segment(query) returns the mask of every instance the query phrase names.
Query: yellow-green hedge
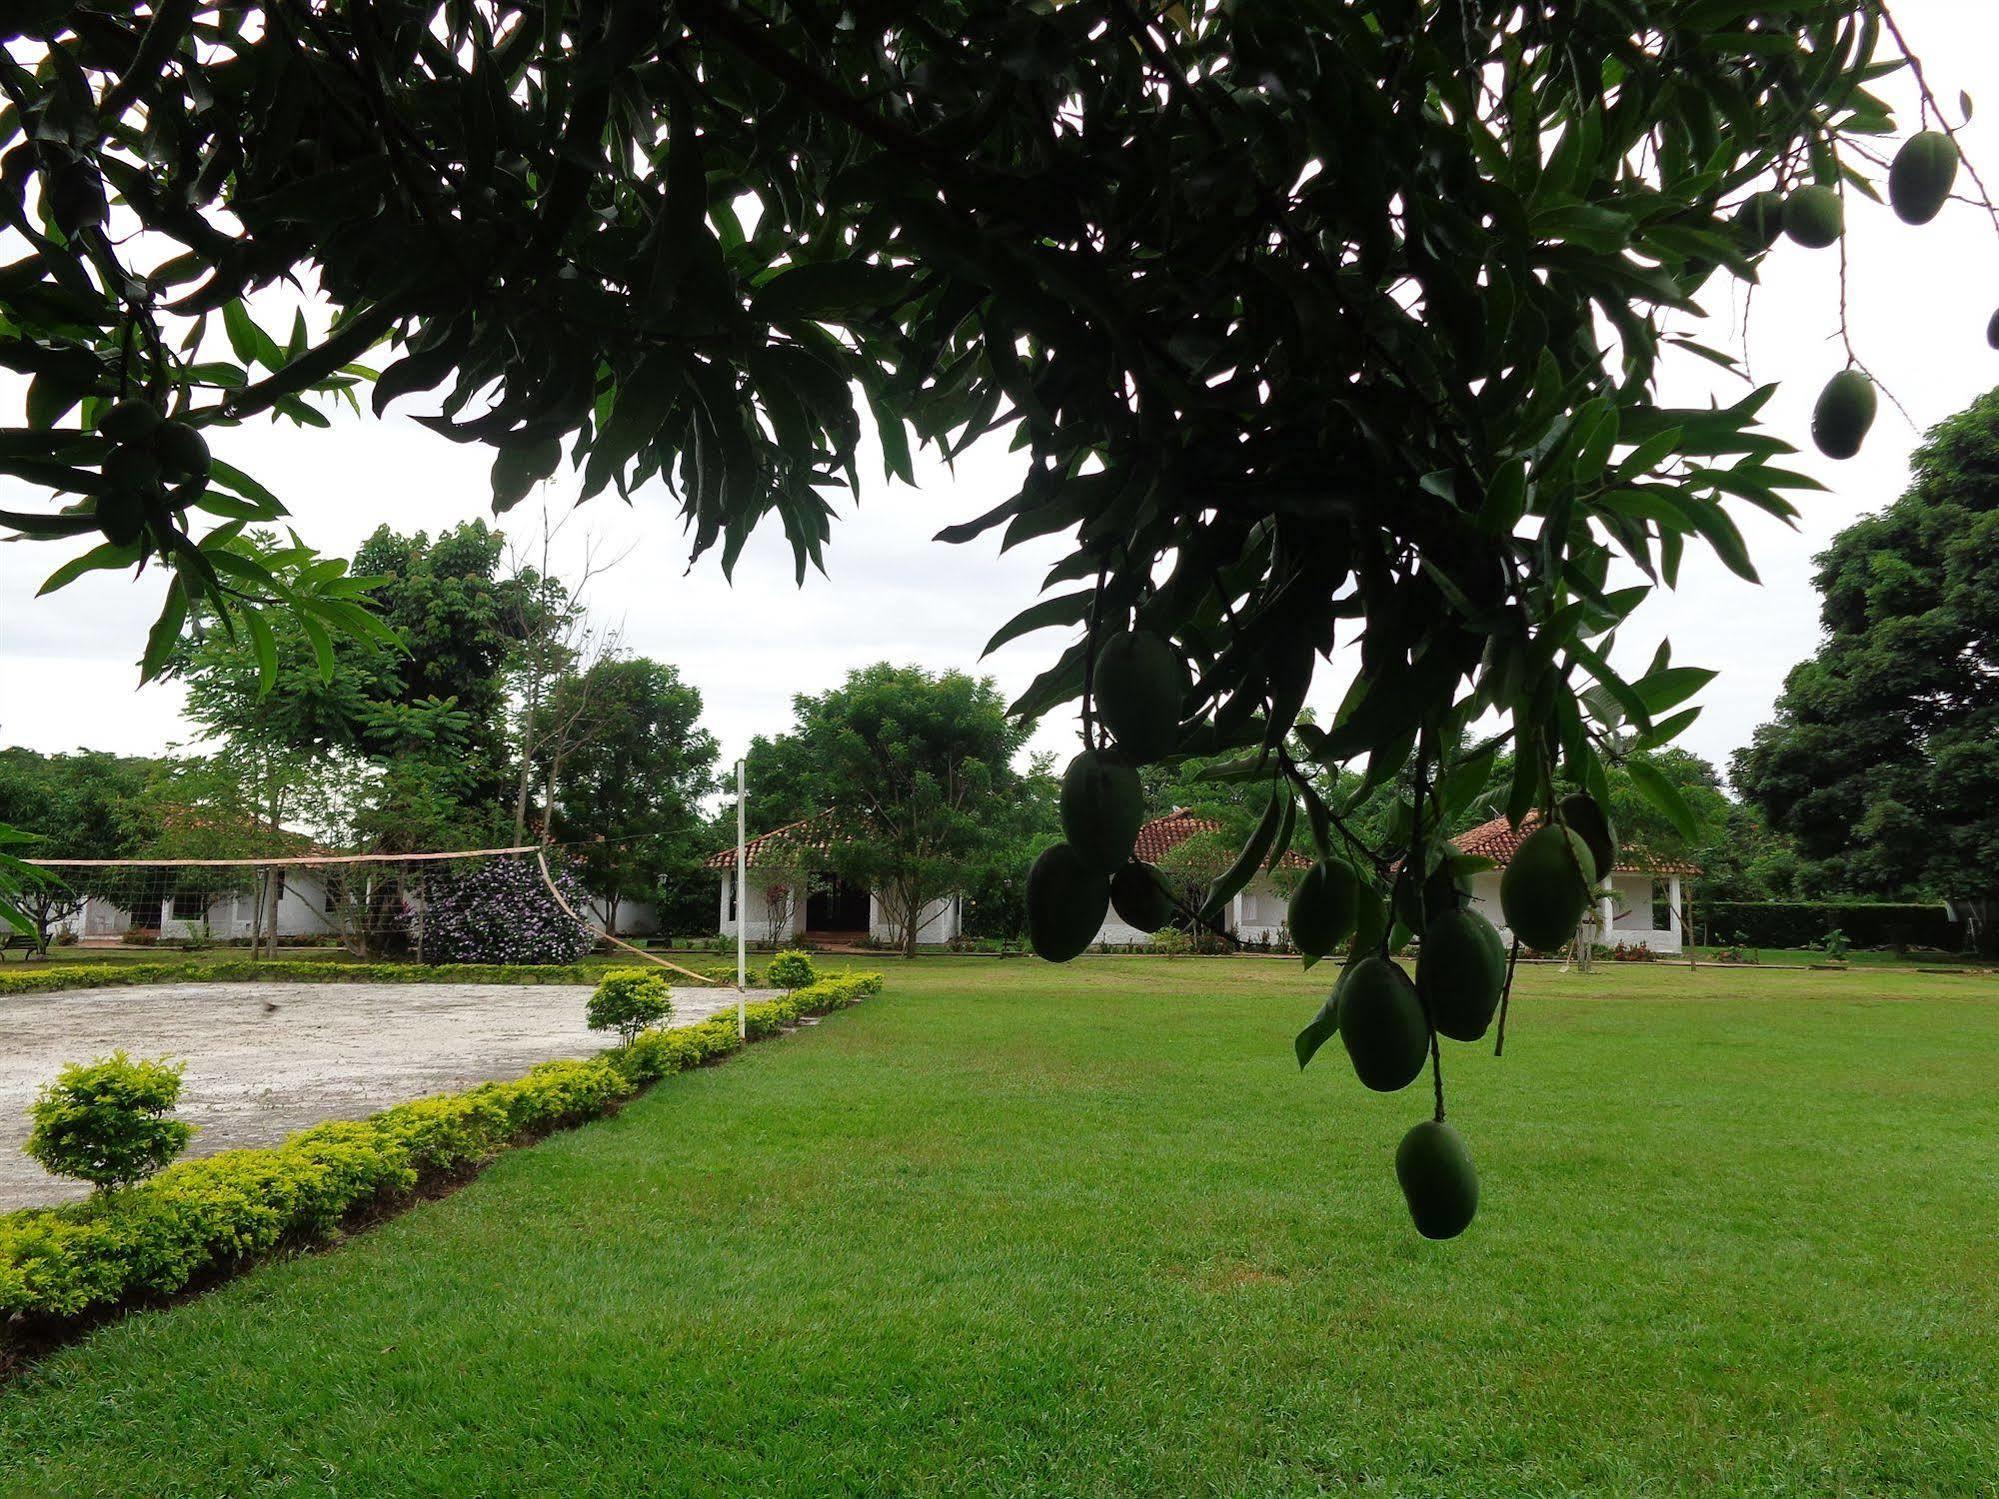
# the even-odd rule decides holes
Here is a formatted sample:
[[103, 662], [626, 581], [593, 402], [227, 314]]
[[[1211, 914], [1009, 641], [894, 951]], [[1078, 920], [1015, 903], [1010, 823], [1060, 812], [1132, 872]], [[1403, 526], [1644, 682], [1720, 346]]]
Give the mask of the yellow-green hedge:
[[[659, 1078], [727, 1055], [741, 1046], [732, 1011], [684, 1029], [645, 1032], [630, 1045], [586, 1059], [545, 1062], [521, 1078], [400, 1104], [360, 1121], [326, 1123], [295, 1134], [275, 1147], [233, 1150], [172, 1165], [145, 1182], [83, 1202], [0, 1215], [0, 1319], [14, 1312], [53, 1321], [177, 1292], [200, 1274], [234, 1268], [277, 1246], [323, 1238], [356, 1212], [479, 1162], [521, 1137], [596, 1117]], [[746, 1008], [749, 1040], [763, 1040], [809, 1015], [828, 1013], [880, 992], [881, 975], [849, 973]]]

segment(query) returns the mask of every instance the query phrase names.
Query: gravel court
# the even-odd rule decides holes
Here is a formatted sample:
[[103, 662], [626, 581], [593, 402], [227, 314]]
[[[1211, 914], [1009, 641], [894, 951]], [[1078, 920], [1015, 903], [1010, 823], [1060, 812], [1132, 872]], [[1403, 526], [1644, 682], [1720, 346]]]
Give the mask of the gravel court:
[[[0, 997], [0, 1211], [87, 1196], [87, 1184], [52, 1177], [21, 1150], [29, 1130], [27, 1110], [41, 1087], [70, 1062], [94, 1060], [121, 1048], [135, 1057], [170, 1057], [187, 1063], [177, 1117], [202, 1126], [188, 1149], [192, 1157], [277, 1140], [323, 1120], [358, 1118], [401, 1101], [520, 1075], [542, 1060], [589, 1055], [613, 1039], [585, 1027], [583, 1010], [591, 989], [586, 985], [384, 984], [248, 982], [156, 985]], [[690, 1025], [736, 1005], [734, 989], [674, 988], [672, 1025]], [[753, 1000], [777, 991], [750, 991]]]

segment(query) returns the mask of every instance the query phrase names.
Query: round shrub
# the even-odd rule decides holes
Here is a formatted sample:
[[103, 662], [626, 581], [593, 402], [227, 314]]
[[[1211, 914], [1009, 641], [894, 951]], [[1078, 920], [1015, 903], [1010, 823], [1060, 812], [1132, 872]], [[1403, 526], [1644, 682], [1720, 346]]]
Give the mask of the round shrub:
[[[460, 963], [571, 964], [594, 947], [597, 935], [566, 913], [553, 897], [532, 858], [486, 859], [428, 876], [423, 895], [423, 953], [427, 960]], [[568, 870], [555, 864], [550, 873], [570, 906], [581, 910], [587, 897]]]
[[671, 1013], [670, 989], [657, 972], [633, 968], [609, 970], [599, 982], [586, 1007], [587, 1024], [593, 1030], [616, 1030], [623, 1045], [628, 1046], [642, 1033], [665, 1020]]
[[70, 1064], [45, 1088], [30, 1109], [32, 1131], [23, 1149], [50, 1172], [91, 1182], [102, 1191], [141, 1180], [164, 1166], [183, 1150], [194, 1131], [192, 1124], [164, 1117], [176, 1106], [182, 1083], [183, 1064], [159, 1061], [134, 1061], [122, 1051], [88, 1064]]
[[819, 974], [807, 953], [797, 950], [786, 950], [775, 954], [765, 966], [764, 976], [767, 983], [788, 991], [806, 987], [818, 981]]

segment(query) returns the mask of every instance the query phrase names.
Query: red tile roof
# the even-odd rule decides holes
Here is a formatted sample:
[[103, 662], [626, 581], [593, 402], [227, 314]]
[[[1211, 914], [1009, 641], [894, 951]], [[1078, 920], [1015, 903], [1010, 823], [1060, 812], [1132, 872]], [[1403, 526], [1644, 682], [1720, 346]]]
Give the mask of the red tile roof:
[[[1541, 825], [1541, 815], [1531, 811], [1517, 829], [1503, 816], [1482, 824], [1451, 840], [1459, 851], [1488, 858], [1502, 869], [1508, 864], [1524, 840]], [[1621, 846], [1613, 873], [1699, 875], [1701, 867], [1691, 861], [1651, 855], [1642, 848]]]
[[[745, 845], [746, 863], [752, 868], [781, 858], [788, 863], [801, 855], [827, 856], [839, 835], [833, 811], [829, 809], [813, 816], [750, 838]], [[734, 869], [736, 849], [732, 846], [712, 855], [704, 861], [704, 867], [711, 869]]]
[[[752, 869], [781, 855], [790, 860], [801, 853], [826, 856], [840, 836], [834, 813], [830, 810], [749, 839], [745, 846], [746, 862]], [[1220, 822], [1200, 817], [1185, 809], [1143, 824], [1133, 849], [1137, 859], [1156, 864], [1163, 854], [1201, 832], [1221, 832]], [[732, 846], [707, 857], [703, 867], [718, 870], [735, 868], [735, 851]], [[1286, 867], [1306, 868], [1310, 862], [1295, 851], [1286, 854]]]
[[[1145, 823], [1138, 834], [1134, 850], [1135, 857], [1144, 862], [1156, 864], [1165, 853], [1199, 833], [1221, 831], [1221, 824], [1216, 820], [1198, 817], [1187, 809], [1177, 809], [1168, 815]], [[1294, 850], [1287, 853], [1283, 862], [1286, 867], [1309, 868], [1309, 861]]]

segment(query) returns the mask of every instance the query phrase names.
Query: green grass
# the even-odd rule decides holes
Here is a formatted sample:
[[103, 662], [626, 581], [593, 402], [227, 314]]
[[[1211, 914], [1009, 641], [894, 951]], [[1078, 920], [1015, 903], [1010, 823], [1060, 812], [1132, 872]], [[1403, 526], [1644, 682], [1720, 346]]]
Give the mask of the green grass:
[[1301, 1077], [1288, 1047], [1324, 982], [1285, 963], [1086, 959], [1063, 971], [1030, 962], [891, 964], [885, 998], [718, 1068], [670, 1080], [616, 1118], [505, 1156], [472, 1185], [329, 1252], [271, 1265], [191, 1303], [109, 1326], [0, 1393], [0, 1487], [21, 1493], [825, 1493], [1982, 1494], [1999, 1475], [1999, 981], [1953, 976], [1625, 968], [1524, 974], [1503, 1059], [1455, 1045], [1445, 1055], [1451, 1105], [1484, 1173], [1484, 1206], [1465, 1238], [1438, 1246], [1412, 1234], [1391, 1173], [1394, 1142], [1429, 1107], [1426, 1085], [1389, 1098], [1362, 1091], [1336, 1044]]

